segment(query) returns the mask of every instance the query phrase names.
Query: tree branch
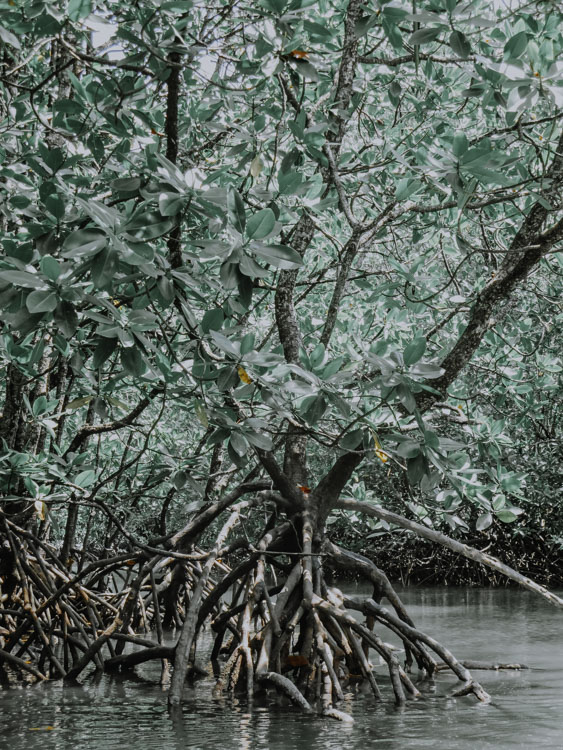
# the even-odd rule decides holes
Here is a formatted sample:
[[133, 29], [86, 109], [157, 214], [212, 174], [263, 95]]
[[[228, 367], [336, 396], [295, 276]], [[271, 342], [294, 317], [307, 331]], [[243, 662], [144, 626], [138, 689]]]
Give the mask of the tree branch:
[[152, 401], [156, 394], [162, 392], [162, 388], [153, 388], [148, 396], [143, 398], [129, 414], [122, 418], [109, 423], [97, 425], [84, 425], [75, 436], [71, 442], [64, 455], [65, 456], [72, 452], [76, 452], [82, 445], [89, 436], [117, 430], [126, 426], [130, 426], [134, 421], [146, 408]]
[[[471, 359], [488, 330], [493, 311], [510, 296], [517, 284], [525, 279], [539, 262], [552, 248], [561, 237], [562, 231], [560, 221], [542, 235], [541, 230], [550, 212], [544, 202], [537, 201], [532, 207], [514, 238], [495, 278], [478, 294], [471, 311], [467, 325], [454, 346], [441, 364], [445, 372], [441, 377], [433, 382], [433, 387], [443, 394]], [[545, 198], [557, 206], [561, 206], [561, 196], [563, 189], [563, 130], [558, 141], [556, 154], [546, 174], [546, 178], [551, 182], [550, 186], [545, 192]], [[439, 396], [435, 394], [427, 394], [419, 401], [419, 407], [426, 411]]]
[[466, 558], [495, 570], [527, 589], [541, 596], [558, 607], [563, 607], [563, 599], [503, 563], [496, 558], [458, 541], [452, 539], [442, 533], [379, 507], [370, 505], [364, 502], [348, 499], [343, 499], [338, 502], [336, 507], [365, 514], [409, 530], [422, 537], [441, 545]]

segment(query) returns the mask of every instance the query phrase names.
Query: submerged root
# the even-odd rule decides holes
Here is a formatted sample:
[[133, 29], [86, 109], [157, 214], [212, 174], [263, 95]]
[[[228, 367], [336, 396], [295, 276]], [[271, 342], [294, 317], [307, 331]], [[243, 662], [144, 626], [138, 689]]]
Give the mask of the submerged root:
[[307, 713], [312, 713], [313, 709], [309, 703], [292, 681], [277, 672], [260, 672], [256, 674], [257, 683], [270, 683], [281, 693], [287, 697], [297, 706]]
[[[211, 550], [179, 555], [122, 554], [70, 571], [51, 548], [32, 533], [1, 517], [14, 562], [11, 578], [4, 578], [0, 614], [0, 664], [4, 682], [15, 680], [77, 679], [85, 669], [127, 670], [154, 659], [162, 661], [164, 675], [169, 665], [174, 665], [169, 696], [170, 705], [179, 704], [186, 675], [193, 674], [199, 633], [209, 621], [215, 634], [211, 656], [216, 677], [215, 696], [226, 690], [245, 694], [250, 702], [257, 691], [274, 689], [301, 710], [348, 722], [353, 719], [341, 709], [349, 688], [366, 681], [376, 702], [384, 700], [388, 684], [398, 706], [422, 695], [407, 670], [413, 658], [426, 678], [448, 669], [461, 682], [453, 696], [472, 695], [483, 703], [491, 699], [469, 669], [525, 669], [524, 665], [459, 661], [446, 647], [416, 627], [385, 575], [366, 559], [324, 542], [333, 565], [355, 569], [374, 584], [374, 598], [352, 599], [326, 585], [312, 525], [303, 523], [301, 539], [296, 543], [293, 525], [286, 521], [275, 525], [275, 516], [270, 519], [255, 546], [250, 545], [243, 560], [231, 569], [221, 559], [230, 532], [239, 525], [243, 502], [233, 507]], [[175, 565], [183, 570], [175, 608], [182, 625], [174, 643], [165, 642], [162, 617], [170, 606], [169, 586], [176, 586]], [[406, 653], [405, 666], [379, 632], [384, 628], [400, 638]], [[369, 661], [369, 649], [380, 656], [388, 677], [385, 685]], [[284, 578], [270, 582], [273, 565]], [[291, 567], [275, 560], [284, 555], [292, 561]], [[135, 646], [132, 652], [123, 651], [127, 642]], [[387, 598], [392, 608], [382, 606], [380, 599]], [[142, 636], [149, 628], [156, 637]], [[362, 613], [362, 621], [350, 611]], [[223, 654], [227, 660], [218, 667]]]

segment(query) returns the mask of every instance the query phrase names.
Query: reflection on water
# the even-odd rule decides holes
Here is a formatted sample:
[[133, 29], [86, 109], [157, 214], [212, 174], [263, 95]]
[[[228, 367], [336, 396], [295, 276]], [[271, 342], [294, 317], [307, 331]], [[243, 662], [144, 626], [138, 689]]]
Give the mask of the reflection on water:
[[[481, 706], [471, 697], [447, 698], [456, 680], [442, 673], [433, 685], [424, 686], [424, 697], [399, 710], [389, 701], [376, 706], [369, 692], [352, 697], [343, 708], [356, 718], [352, 727], [330, 720], [306, 717], [272, 694], [265, 705], [248, 706], [246, 702], [226, 697], [218, 701], [211, 697], [211, 680], [204, 680], [187, 689], [181, 714], [172, 719], [166, 711], [166, 696], [158, 685], [160, 663], [145, 665], [132, 677], [92, 675], [82, 688], [63, 688], [55, 683], [0, 693], [0, 750], [69, 750], [76, 747], [82, 750], [219, 750], [335, 750], [344, 747], [354, 750], [373, 747], [382, 749], [485, 750], [516, 748], [563, 748], [563, 649], [561, 645], [562, 613], [528, 592], [513, 590], [483, 590], [456, 588], [414, 588], [401, 593], [417, 625], [447, 644], [459, 658], [525, 663], [534, 668], [527, 672], [479, 672], [479, 679], [494, 699], [490, 706]], [[366, 594], [367, 589], [347, 587], [347, 593]], [[380, 668], [382, 689], [389, 695], [388, 685]], [[392, 635], [383, 630], [384, 640], [393, 641]]]

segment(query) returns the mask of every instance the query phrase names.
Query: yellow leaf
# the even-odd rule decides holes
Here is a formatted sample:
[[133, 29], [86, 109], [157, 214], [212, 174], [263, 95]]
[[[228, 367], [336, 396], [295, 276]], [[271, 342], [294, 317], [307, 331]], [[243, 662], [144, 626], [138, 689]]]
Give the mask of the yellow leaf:
[[382, 451], [382, 446], [376, 433], [370, 426], [369, 428], [373, 438], [376, 449], [377, 454], [377, 450]]
[[46, 517], [46, 507], [45, 503], [41, 500], [36, 500], [34, 503], [35, 509], [38, 517], [41, 521], [45, 521]]
[[251, 377], [248, 374], [245, 369], [241, 366], [240, 365], [237, 369], [238, 374], [241, 381], [246, 384], [249, 384], [253, 382]]
[[382, 450], [378, 448], [375, 451], [376, 456], [384, 463], [386, 463], [389, 459], [386, 453]]
[[194, 409], [197, 417], [200, 422], [203, 426], [206, 430], [209, 425], [207, 414], [205, 409], [199, 401], [196, 401]]
[[259, 156], [257, 154], [253, 159], [250, 166], [250, 173], [253, 178], [255, 178], [259, 176], [263, 168], [263, 164]]

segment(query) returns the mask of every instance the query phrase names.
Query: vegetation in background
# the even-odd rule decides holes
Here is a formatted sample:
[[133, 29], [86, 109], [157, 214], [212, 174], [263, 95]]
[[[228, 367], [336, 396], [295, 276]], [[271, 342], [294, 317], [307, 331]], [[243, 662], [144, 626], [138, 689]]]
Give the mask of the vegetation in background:
[[[466, 532], [482, 547], [495, 537], [540, 539], [533, 552], [557, 558], [562, 542], [560, 496], [561, 291], [563, 223], [562, 14], [557, 3], [420, 0], [416, 3], [288, 0], [241, 2], [71, 0], [67, 3], [8, 1], [0, 18], [1, 150], [0, 364], [4, 385], [0, 464], [1, 664], [44, 677], [74, 679], [89, 665], [122, 669], [154, 657], [175, 662], [168, 701], [177, 706], [201, 627], [211, 618], [217, 634], [213, 656], [229, 655], [218, 671], [217, 690], [274, 686], [303, 708], [346, 719], [335, 707], [348, 674], [362, 675], [381, 698], [362, 646], [376, 648], [388, 664], [395, 701], [419, 694], [415, 684], [373, 628], [376, 622], [400, 633], [408, 659], [430, 676], [442, 659], [463, 683], [458, 693], [489, 698], [461, 663], [415, 627], [381, 568], [354, 550], [377, 552], [382, 530], [404, 529], [527, 586], [560, 606], [562, 601], [491, 555], [461, 542]], [[361, 603], [332, 593], [323, 576], [327, 566], [361, 575], [374, 583], [374, 598]], [[162, 626], [179, 626], [175, 647], [163, 646]], [[158, 641], [133, 634], [150, 623]], [[366, 624], [357, 623], [346, 608], [362, 609]], [[53, 639], [62, 637], [64, 656], [57, 656]], [[379, 605], [385, 595], [396, 614]], [[131, 639], [140, 650], [123, 654]]]

